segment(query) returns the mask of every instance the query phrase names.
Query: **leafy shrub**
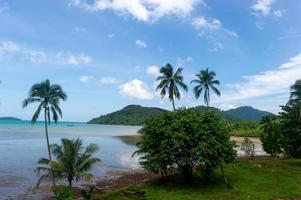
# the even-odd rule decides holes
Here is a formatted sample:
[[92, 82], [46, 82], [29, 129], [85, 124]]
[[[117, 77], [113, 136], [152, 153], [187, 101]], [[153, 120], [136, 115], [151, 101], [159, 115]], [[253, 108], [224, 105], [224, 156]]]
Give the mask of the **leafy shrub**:
[[263, 133], [261, 135], [260, 140], [261, 140], [264, 151], [270, 154], [273, 158], [275, 157], [282, 152], [281, 149], [281, 140], [282, 136], [281, 131], [280, 122], [278, 118], [274, 116], [266, 116], [268, 117], [264, 117], [261, 122], [262, 126]]
[[53, 191], [55, 195], [54, 198], [56, 200], [73, 200], [72, 192], [71, 191], [68, 187], [63, 186], [59, 186], [61, 187], [58, 187]]
[[230, 137], [225, 126], [215, 114], [209, 111], [202, 113], [188, 109], [185, 109], [167, 113], [159, 117], [148, 120], [140, 131], [142, 138], [138, 145], [139, 150], [136, 152], [141, 155], [141, 163], [145, 169], [163, 175], [167, 173], [170, 170], [175, 168], [181, 172], [185, 179], [191, 179], [193, 167], [201, 167], [206, 171], [206, 175], [209, 177], [214, 168], [221, 167], [226, 163], [232, 162], [235, 158], [236, 152], [234, 149], [235, 143], [230, 141]]

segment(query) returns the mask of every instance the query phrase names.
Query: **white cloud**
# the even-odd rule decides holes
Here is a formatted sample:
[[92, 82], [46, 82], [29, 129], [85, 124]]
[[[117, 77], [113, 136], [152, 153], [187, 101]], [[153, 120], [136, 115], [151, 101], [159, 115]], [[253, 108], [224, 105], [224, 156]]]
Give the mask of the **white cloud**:
[[219, 30], [221, 27], [221, 23], [218, 19], [214, 19], [210, 20], [207, 19], [203, 16], [199, 16], [201, 17], [194, 18], [192, 21], [192, 25], [197, 29], [202, 29], [215, 30]]
[[275, 4], [275, 0], [257, 0], [251, 7], [252, 10], [254, 14], [258, 15], [262, 15], [265, 16], [269, 15], [271, 11], [271, 7], [274, 2]]
[[111, 40], [113, 37], [115, 37], [115, 34], [113, 33], [109, 33], [108, 36]]
[[93, 59], [89, 56], [85, 54], [74, 54], [69, 52], [65, 52], [49, 53], [42, 50], [38, 50], [32, 49], [25, 47], [13, 42], [9, 41], [5, 41], [1, 42], [0, 40], [0, 60], [9, 59], [15, 58], [16, 59], [26, 60], [32, 63], [46, 63], [53, 64], [74, 65], [86, 65], [91, 63]]
[[193, 63], [193, 58], [189, 56], [185, 57], [187, 58], [178, 58], [176, 62], [178, 67], [184, 67], [186, 65]]
[[140, 21], [150, 22], [158, 19], [162, 17], [170, 15], [185, 16], [190, 14], [197, 4], [203, 3], [202, 0], [93, 0], [88, 2], [87, 0], [70, 0], [69, 5], [77, 7], [93, 12], [105, 10], [111, 10], [115, 11], [118, 15], [126, 15], [124, 16], [130, 15], [134, 18]]
[[144, 41], [140, 40], [136, 40], [135, 43], [139, 48], [146, 48], [147, 46], [147, 45]]
[[117, 83], [117, 79], [113, 77], [102, 77], [98, 82], [97, 80], [97, 84], [98, 86], [112, 84], [116, 84]]
[[134, 98], [146, 100], [149, 100], [153, 98], [153, 94], [149, 91], [149, 88], [143, 81], [135, 79], [124, 84], [120, 85], [119, 89], [121, 90], [119, 91], [122, 96], [132, 97]]
[[224, 48], [222, 44], [218, 42], [215, 43], [213, 48], [208, 51], [211, 53], [216, 52], [223, 49]]
[[146, 72], [151, 75], [156, 77], [160, 75], [160, 71], [159, 67], [158, 67], [154, 65], [147, 67]]
[[81, 33], [79, 32], [86, 32], [87, 30], [85, 28], [81, 27], [76, 27], [74, 28], [75, 32]]
[[223, 27], [221, 22], [217, 19], [213, 18], [214, 19], [209, 19], [203, 16], [198, 16], [200, 17], [193, 18], [192, 21], [192, 25], [196, 30], [200, 31], [199, 34], [199, 36], [204, 36], [208, 34], [209, 33], [213, 33], [218, 31], [222, 31], [231, 37], [236, 38], [238, 38], [238, 34], [235, 31], [227, 29]]
[[81, 78], [79, 80], [82, 82], [89, 82], [95, 79], [94, 78], [93, 76], [83, 75], [79, 77]]
[[273, 12], [276, 17], [282, 17], [284, 13], [284, 11], [282, 10], [276, 10]]
[[281, 65], [281, 66], [274, 70], [265, 71], [260, 73], [256, 75], [246, 76], [243, 77], [244, 81], [243, 82], [231, 85], [231, 91], [224, 94], [222, 100], [226, 102], [245, 99], [258, 98], [258, 97], [262, 98], [263, 97], [284, 95], [289, 93], [289, 88], [296, 80], [300, 79], [301, 75], [301, 52], [298, 55], [290, 59], [290, 61]]

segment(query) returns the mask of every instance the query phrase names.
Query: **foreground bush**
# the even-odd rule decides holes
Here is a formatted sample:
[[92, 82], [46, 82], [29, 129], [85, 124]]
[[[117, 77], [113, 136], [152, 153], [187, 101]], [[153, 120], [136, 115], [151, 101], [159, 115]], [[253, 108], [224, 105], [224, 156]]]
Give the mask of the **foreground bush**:
[[141, 155], [141, 162], [140, 162], [145, 169], [162, 175], [167, 174], [168, 170], [176, 169], [180, 171], [186, 180], [191, 178], [193, 170], [196, 166], [204, 169], [206, 176], [210, 177], [211, 172], [217, 167], [221, 167], [226, 163], [232, 162], [235, 158], [237, 152], [233, 149], [235, 144], [230, 141], [230, 137], [224, 125], [216, 115], [209, 111], [202, 113], [188, 109], [181, 110], [167, 113], [162, 116], [147, 121], [144, 126], [140, 131], [142, 138], [138, 145], [139, 150], [136, 152]]

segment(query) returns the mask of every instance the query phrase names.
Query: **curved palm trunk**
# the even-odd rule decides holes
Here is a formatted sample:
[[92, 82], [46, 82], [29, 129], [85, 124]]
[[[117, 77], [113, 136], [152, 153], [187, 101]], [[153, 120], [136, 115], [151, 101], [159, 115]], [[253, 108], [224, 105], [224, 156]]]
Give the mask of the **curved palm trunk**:
[[[48, 130], [47, 119], [47, 110], [45, 106], [44, 111], [44, 115], [45, 129], [46, 137], [47, 145], [49, 160], [51, 163], [52, 159], [51, 153], [50, 149], [50, 146], [48, 134]], [[54, 176], [52, 168], [51, 170], [52, 186], [55, 187], [55, 181]]]

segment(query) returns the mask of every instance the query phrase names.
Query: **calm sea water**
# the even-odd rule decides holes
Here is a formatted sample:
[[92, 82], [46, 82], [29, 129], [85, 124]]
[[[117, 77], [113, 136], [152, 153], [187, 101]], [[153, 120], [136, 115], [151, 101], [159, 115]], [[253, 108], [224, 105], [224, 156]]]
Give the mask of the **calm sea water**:
[[[42, 157], [47, 157], [47, 152], [44, 128], [44, 122], [37, 122], [33, 127], [29, 121], [0, 121], [0, 199], [3, 199], [9, 195], [13, 196], [17, 195], [34, 186], [35, 186], [38, 177], [34, 170], [37, 165], [37, 160]], [[138, 158], [130, 156], [136, 149], [134, 142], [131, 137], [118, 137], [128, 135], [136, 135], [138, 130], [142, 127], [134, 126], [122, 126], [100, 125], [92, 125], [83, 123], [63, 122], [56, 124], [51, 124], [49, 128], [50, 143], [59, 143], [60, 139], [64, 137], [71, 138], [75, 138], [79, 137], [83, 139], [84, 145], [91, 143], [95, 143], [99, 145], [101, 149], [94, 156], [101, 158], [102, 162], [96, 166], [92, 171], [96, 179], [105, 176], [109, 171], [129, 170], [139, 168]]]

